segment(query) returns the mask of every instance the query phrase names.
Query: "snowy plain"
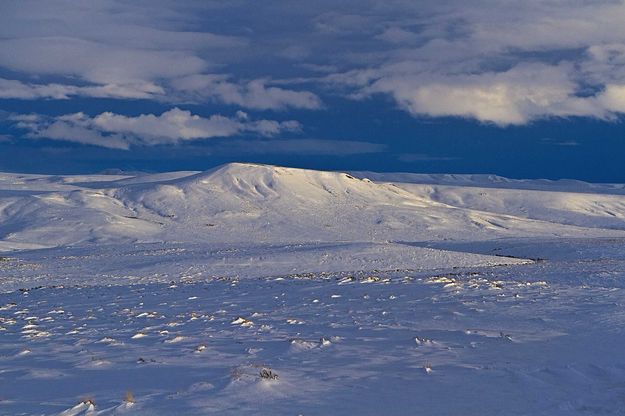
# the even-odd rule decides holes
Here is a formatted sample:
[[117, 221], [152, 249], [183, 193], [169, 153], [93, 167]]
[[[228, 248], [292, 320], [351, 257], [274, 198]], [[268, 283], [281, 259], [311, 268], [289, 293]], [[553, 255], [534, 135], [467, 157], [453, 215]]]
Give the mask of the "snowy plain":
[[485, 175], [435, 175], [325, 172], [237, 163], [207, 171], [152, 174], [63, 176], [0, 174], [0, 415], [212, 414], [559, 415], [625, 414], [625, 308], [625, 185], [591, 184], [576, 181], [514, 180]]

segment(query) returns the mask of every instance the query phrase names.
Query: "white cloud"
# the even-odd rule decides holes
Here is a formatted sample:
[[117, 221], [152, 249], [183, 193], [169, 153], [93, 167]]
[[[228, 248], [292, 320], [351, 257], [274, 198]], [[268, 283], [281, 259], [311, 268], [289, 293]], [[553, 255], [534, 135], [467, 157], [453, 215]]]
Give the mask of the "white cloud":
[[315, 94], [305, 91], [296, 91], [273, 86], [267, 86], [267, 81], [262, 79], [254, 80], [241, 85], [227, 81], [227, 76], [219, 75], [198, 74], [172, 80], [169, 86], [172, 91], [168, 92], [161, 86], [154, 83], [142, 82], [120, 84], [116, 83], [86, 86], [77, 86], [54, 83], [48, 84], [27, 83], [16, 80], [0, 78], [0, 98], [21, 99], [67, 99], [77, 96], [101, 98], [136, 99], [153, 99], [161, 101], [178, 102], [190, 101], [201, 102], [208, 100], [231, 105], [237, 105], [245, 108], [261, 110], [284, 110], [288, 108], [319, 109], [322, 105], [320, 98]]
[[152, 145], [167, 144], [218, 137], [227, 137], [245, 134], [272, 136], [285, 132], [298, 132], [302, 127], [297, 121], [252, 120], [244, 113], [240, 113], [235, 117], [231, 118], [219, 115], [213, 115], [209, 117], [202, 117], [178, 108], [174, 108], [159, 115], [147, 114], [136, 116], [129, 116], [107, 112], [91, 117], [83, 113], [74, 113], [52, 118], [36, 115], [12, 115], [9, 120], [15, 122], [16, 127], [27, 130], [29, 138], [44, 138], [69, 141], [117, 149], [127, 149], [132, 145]]
[[46, 138], [56, 140], [68, 141], [114, 149], [122, 149], [127, 150], [129, 147], [129, 141], [123, 136], [119, 134], [110, 134], [106, 135], [92, 128], [73, 123], [67, 120], [58, 120], [31, 134], [30, 137], [35, 138]]
[[295, 91], [273, 86], [267, 86], [268, 81], [263, 79], [252, 80], [243, 85], [239, 85], [228, 81], [226, 76], [212, 75], [193, 75], [177, 79], [171, 83], [174, 88], [192, 97], [210, 99], [227, 104], [239, 105], [246, 108], [262, 110], [282, 110], [288, 108], [319, 109], [321, 105], [321, 101], [317, 95], [306, 91]]
[[420, 2], [419, 6], [401, 1], [386, 4], [376, 3], [380, 19], [363, 31], [371, 32], [371, 27], [379, 27], [375, 38], [396, 46], [369, 50], [369, 63], [361, 69], [353, 69], [326, 77], [329, 84], [346, 90], [348, 97], [362, 99], [377, 93], [388, 94], [404, 109], [414, 115], [464, 117], [501, 125], [524, 124], [540, 118], [582, 116], [612, 119], [625, 111], [625, 97], [621, 86], [625, 83], [625, 3], [621, 1], [602, 1], [590, 2], [570, 0], [548, 1], [502, 2], [483, 0], [468, 3], [456, 0], [442, 2]]
[[617, 85], [613, 84], [609, 84], [605, 86], [605, 89], [598, 96], [597, 101], [604, 107], [609, 111], [623, 113], [625, 113], [625, 84]]
[[115, 98], [138, 99], [142, 98], [149, 99], [165, 93], [164, 89], [157, 85], [148, 83], [142, 83], [121, 85], [111, 84], [92, 86], [78, 86], [54, 83], [48, 84], [27, 83], [16, 80], [12, 80], [0, 78], [0, 98], [15, 99], [68, 99], [75, 96], [83, 96], [101, 98]]
[[567, 117], [572, 116], [589, 115], [606, 118], [617, 107], [599, 104], [596, 97], [579, 97], [575, 95], [576, 85], [566, 74], [573, 69], [566, 65], [552, 66], [540, 64], [532, 65], [520, 65], [505, 72], [489, 72], [473, 75], [463, 75], [440, 77], [427, 77], [385, 76], [373, 83], [365, 92], [369, 93], [384, 92], [392, 95], [400, 105], [412, 113], [433, 116], [454, 116], [472, 118], [485, 122], [492, 122], [500, 125], [523, 124], [530, 120], [547, 116]]
[[0, 78], [0, 98], [33, 99], [43, 98], [66, 99], [75, 94], [75, 87], [68, 86], [57, 84], [40, 85], [38, 84], [28, 84], [15, 80], [11, 80]]

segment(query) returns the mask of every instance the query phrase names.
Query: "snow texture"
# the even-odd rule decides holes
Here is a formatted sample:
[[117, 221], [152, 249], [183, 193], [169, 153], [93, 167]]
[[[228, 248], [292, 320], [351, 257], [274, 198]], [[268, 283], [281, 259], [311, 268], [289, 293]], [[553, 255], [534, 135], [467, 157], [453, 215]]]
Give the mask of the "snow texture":
[[0, 414], [17, 415], [320, 414], [536, 415], [623, 414], [625, 360], [622, 356], [625, 294], [625, 186], [567, 181], [517, 181], [493, 176], [339, 173], [245, 164], [229, 164], [207, 172], [70, 176], [0, 174]]

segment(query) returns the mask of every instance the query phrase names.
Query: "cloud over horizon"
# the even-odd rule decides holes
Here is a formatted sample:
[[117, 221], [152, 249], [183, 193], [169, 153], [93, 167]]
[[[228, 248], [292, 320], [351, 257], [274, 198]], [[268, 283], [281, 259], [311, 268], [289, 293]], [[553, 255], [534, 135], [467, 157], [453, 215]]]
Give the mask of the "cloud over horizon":
[[76, 113], [53, 117], [48, 117], [36, 114], [22, 115], [13, 115], [9, 117], [16, 127], [27, 131], [26, 137], [34, 139], [40, 138], [67, 141], [115, 149], [129, 149], [131, 145], [142, 145], [147, 146], [168, 144], [221, 137], [229, 137], [244, 134], [249, 134], [268, 137], [284, 132], [297, 132], [302, 128], [297, 121], [253, 120], [244, 112], [237, 112], [236, 117], [227, 117], [220, 115], [212, 115], [208, 117], [202, 117], [178, 108], [174, 108], [159, 115], [151, 114], [142, 114], [135, 117], [107, 112], [91, 117], [83, 113]]

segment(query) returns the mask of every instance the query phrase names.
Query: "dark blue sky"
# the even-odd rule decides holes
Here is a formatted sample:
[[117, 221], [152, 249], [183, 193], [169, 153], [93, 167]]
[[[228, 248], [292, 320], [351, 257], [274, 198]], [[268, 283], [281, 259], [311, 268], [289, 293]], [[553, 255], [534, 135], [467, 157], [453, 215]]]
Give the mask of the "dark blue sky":
[[113, 168], [144, 171], [201, 170], [234, 160], [323, 169], [463, 173], [492, 173], [515, 178], [573, 178], [596, 182], [625, 182], [625, 28], [625, 7], [621, 1], [528, 1], [518, 5], [492, 1], [424, 1], [417, 7], [410, 1], [318, 1], [313, 5], [294, 2], [176, 2], [164, 0], [126, 4], [117, 0], [75, 1], [7, 1], [0, 4], [0, 171], [51, 173], [91, 173]]

